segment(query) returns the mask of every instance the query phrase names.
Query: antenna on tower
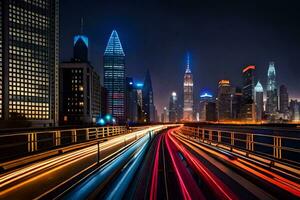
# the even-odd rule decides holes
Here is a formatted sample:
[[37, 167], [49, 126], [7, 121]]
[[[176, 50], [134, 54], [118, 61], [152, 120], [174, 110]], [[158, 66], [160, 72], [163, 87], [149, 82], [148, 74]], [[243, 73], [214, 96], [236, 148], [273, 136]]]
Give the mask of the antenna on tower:
[[81, 28], [80, 29], [82, 35], [83, 33], [83, 17], [81, 17]]

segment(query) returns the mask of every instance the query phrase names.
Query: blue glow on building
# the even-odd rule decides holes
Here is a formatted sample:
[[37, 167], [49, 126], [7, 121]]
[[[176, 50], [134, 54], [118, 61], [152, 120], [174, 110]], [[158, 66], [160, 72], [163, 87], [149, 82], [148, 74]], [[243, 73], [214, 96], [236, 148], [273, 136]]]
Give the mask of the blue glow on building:
[[133, 85], [133, 82], [129, 82], [129, 85]]
[[143, 83], [136, 83], [136, 87], [141, 88], [143, 87]]
[[105, 125], [105, 120], [102, 118], [100, 118], [97, 122], [97, 124], [101, 125]]
[[212, 98], [213, 97], [212, 94], [205, 92], [199, 96], [202, 98], [206, 98], [204, 97]]
[[107, 56], [125, 56], [125, 54], [122, 47], [119, 37], [116, 31], [117, 30], [113, 30], [113, 32], [112, 32], [108, 42], [106, 48], [104, 55]]
[[86, 44], [87, 48], [89, 44], [88, 38], [86, 36], [82, 35], [76, 35], [74, 38], [74, 46], [76, 44], [79, 39], [83, 39], [81, 40]]

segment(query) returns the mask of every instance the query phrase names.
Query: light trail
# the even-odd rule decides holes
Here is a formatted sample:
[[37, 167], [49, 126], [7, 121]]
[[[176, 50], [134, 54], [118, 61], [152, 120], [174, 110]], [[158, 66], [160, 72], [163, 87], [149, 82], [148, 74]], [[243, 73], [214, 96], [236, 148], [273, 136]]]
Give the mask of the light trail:
[[179, 158], [177, 152], [176, 147], [172, 142], [169, 137], [170, 130], [169, 129], [165, 137], [166, 145], [167, 148], [171, 158], [172, 164], [173, 167], [176, 173], [183, 196], [184, 200], [201, 199], [205, 199], [205, 198], [199, 188], [195, 181], [191, 175], [187, 170], [180, 159]]
[[[73, 162], [71, 161], [78, 161], [90, 156], [97, 154], [97, 145], [92, 145], [94, 146], [89, 147], [69, 153], [57, 156], [58, 157], [51, 158], [47, 160], [36, 163], [14, 171], [3, 174], [0, 178], [0, 189], [12, 183], [39, 172], [46, 175], [47, 173], [45, 171], [52, 167], [63, 165], [65, 167]], [[124, 141], [133, 139], [134, 138], [139, 138], [144, 135], [150, 131], [155, 131], [160, 130], [164, 128], [164, 126], [161, 125], [152, 127], [142, 130], [138, 131], [117, 137], [103, 143], [101, 143], [101, 151], [109, 149], [124, 142]], [[36, 177], [28, 179], [5, 190], [0, 191], [0, 195], [4, 194], [31, 181], [36, 179]]]
[[155, 200], [157, 199], [157, 195], [158, 175], [159, 159], [159, 154], [161, 145], [162, 135], [158, 135], [157, 137], [159, 137], [158, 140], [155, 153], [155, 157], [154, 164], [152, 172], [151, 186], [150, 193], [150, 200]]
[[215, 196], [219, 199], [224, 199], [233, 200], [238, 199], [233, 193], [225, 184], [221, 182], [219, 178], [217, 177], [206, 167], [192, 154], [177, 141], [174, 138], [171, 133], [173, 132], [173, 131], [167, 134], [171, 135], [170, 136], [170, 138], [176, 146], [183, 154], [187, 160], [188, 162], [198, 173], [205, 181], [205, 183], [209, 185], [209, 186], [212, 190]]
[[[214, 155], [234, 165], [239, 168], [244, 170], [280, 188], [291, 193], [292, 194], [298, 197], [300, 197], [300, 186], [299, 184], [289, 180], [279, 175], [269, 171], [263, 168], [253, 164], [252, 163], [240, 158], [235, 159], [237, 160], [232, 160], [228, 158], [229, 157], [198, 143], [194, 143], [194, 145], [201, 149]], [[260, 172], [264, 172], [270, 176], [268, 176]], [[248, 165], [252, 167], [250, 167], [246, 166]]]

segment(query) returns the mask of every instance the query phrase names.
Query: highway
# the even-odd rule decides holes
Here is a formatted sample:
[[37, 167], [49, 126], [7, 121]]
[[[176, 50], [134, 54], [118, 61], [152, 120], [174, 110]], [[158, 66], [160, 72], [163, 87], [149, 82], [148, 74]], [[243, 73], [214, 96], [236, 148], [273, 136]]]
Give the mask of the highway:
[[[75, 179], [88, 173], [95, 168], [97, 168], [98, 148], [96, 144], [88, 147], [67, 153], [47, 159], [10, 171], [4, 173], [0, 175], [0, 199], [27, 199], [42, 198], [52, 192], [62, 187], [66, 184], [68, 184]], [[142, 137], [150, 131], [160, 130], [164, 126], [158, 125], [140, 130], [124, 135], [113, 137], [107, 141], [100, 144], [100, 164], [113, 157], [120, 151], [133, 143], [137, 139]]]
[[115, 137], [101, 144], [100, 164], [97, 164], [97, 145], [92, 146], [41, 161], [19, 169], [5, 173], [0, 176], [1, 199], [152, 199], [233, 199], [300, 199], [300, 181], [299, 172], [288, 172], [273, 166], [272, 168], [264, 163], [246, 156], [208, 144], [179, 131], [181, 126], [170, 128], [163, 126], [154, 126], [125, 135]]

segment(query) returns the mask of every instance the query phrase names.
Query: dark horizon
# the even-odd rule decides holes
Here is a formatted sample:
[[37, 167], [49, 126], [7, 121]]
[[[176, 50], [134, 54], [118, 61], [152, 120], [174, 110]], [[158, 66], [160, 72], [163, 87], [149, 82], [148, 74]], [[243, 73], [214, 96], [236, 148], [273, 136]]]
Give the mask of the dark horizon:
[[299, 98], [300, 96], [297, 78], [300, 74], [300, 69], [297, 65], [297, 57], [300, 50], [300, 39], [299, 12], [300, 4], [293, 1], [286, 1], [282, 3], [278, 1], [253, 1], [245, 3], [240, 1], [232, 1], [225, 3], [220, 1], [215, 3], [167, 1], [160, 3], [147, 3], [116, 1], [112, 2], [106, 1], [101, 2], [93, 0], [82, 5], [79, 0], [66, 0], [61, 2], [60, 25], [60, 49], [61, 61], [69, 60], [72, 56], [73, 36], [80, 33], [80, 18], [84, 17], [84, 27], [83, 33], [90, 38], [90, 61], [100, 74], [102, 81], [102, 56], [112, 29], [117, 29], [126, 57], [127, 75], [139, 81], [143, 81], [146, 69], [150, 69], [154, 91], [154, 100], [160, 114], [163, 107], [168, 105], [169, 97], [172, 91], [176, 91], [181, 97], [186, 55], [189, 51], [191, 58], [191, 68], [194, 78], [194, 92], [195, 100], [199, 98], [200, 92], [204, 87], [216, 95], [217, 82], [221, 79], [230, 79], [235, 86], [241, 85], [241, 78], [242, 68], [249, 64], [257, 65], [257, 77], [265, 87], [269, 61], [274, 61], [276, 69], [278, 86], [284, 83], [287, 87], [291, 98]]

